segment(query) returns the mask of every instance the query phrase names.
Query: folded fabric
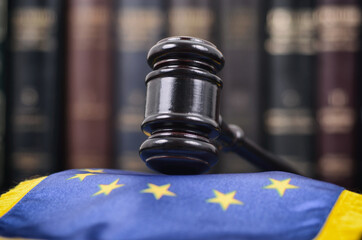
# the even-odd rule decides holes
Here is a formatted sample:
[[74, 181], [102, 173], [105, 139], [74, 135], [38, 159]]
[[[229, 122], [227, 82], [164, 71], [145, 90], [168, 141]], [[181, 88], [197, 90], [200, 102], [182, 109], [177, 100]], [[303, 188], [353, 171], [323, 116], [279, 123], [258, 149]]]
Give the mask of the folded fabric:
[[82, 169], [64, 171], [45, 177], [25, 181], [0, 197], [0, 236], [40, 239], [206, 239], [335, 239], [360, 239], [362, 235], [362, 196], [335, 185], [283, 172], [272, 172], [241, 174], [222, 174], [175, 176], [157, 175], [106, 169]]

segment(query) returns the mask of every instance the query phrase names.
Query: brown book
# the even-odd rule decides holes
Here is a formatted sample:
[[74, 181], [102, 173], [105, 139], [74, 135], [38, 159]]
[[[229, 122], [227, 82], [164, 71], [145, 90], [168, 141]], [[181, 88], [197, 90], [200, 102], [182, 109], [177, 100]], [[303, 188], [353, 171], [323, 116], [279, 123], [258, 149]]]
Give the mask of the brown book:
[[358, 68], [357, 63], [357, 52], [359, 45], [359, 31], [361, 15], [358, 5], [358, 1], [332, 0], [319, 0], [316, 15], [316, 21], [318, 33], [318, 42], [317, 46], [318, 54], [318, 61], [317, 78], [318, 82], [317, 91], [317, 118], [319, 126], [318, 135], [318, 171], [322, 180], [328, 181], [348, 187], [353, 186], [356, 166], [356, 137], [355, 139], [357, 111], [356, 90], [357, 81], [356, 76]]
[[103, 0], [70, 0], [68, 3], [68, 48], [67, 65], [68, 69], [67, 82], [67, 103], [66, 114], [67, 122], [66, 131], [67, 165], [68, 168], [104, 168], [111, 167], [111, 86], [111, 12], [111, 1]]

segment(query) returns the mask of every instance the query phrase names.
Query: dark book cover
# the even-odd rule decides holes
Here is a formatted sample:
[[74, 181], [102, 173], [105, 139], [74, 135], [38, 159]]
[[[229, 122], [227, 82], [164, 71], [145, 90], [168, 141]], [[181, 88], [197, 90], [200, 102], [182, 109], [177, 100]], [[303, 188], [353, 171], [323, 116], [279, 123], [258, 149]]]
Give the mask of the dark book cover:
[[264, 77], [263, 75], [264, 87], [263, 101], [264, 111], [263, 116], [265, 136], [263, 140], [266, 148], [284, 159], [306, 176], [313, 176], [314, 162], [314, 150], [315, 122], [313, 113], [314, 109], [314, 92], [315, 87], [314, 66], [315, 56], [313, 45], [315, 30], [313, 19], [314, 2], [311, 0], [300, 0], [296, 1], [282, 0], [267, 1], [267, 9], [265, 17], [265, 30], [266, 32], [264, 44], [265, 55], [263, 66]]
[[219, 11], [218, 9], [220, 5], [218, 1], [210, 0], [169, 0], [167, 8], [168, 16], [167, 22], [168, 24], [167, 28], [168, 30], [167, 34], [170, 36], [190, 36], [199, 38], [207, 40], [211, 42], [219, 47], [220, 34], [219, 29]]
[[7, 0], [0, 0], [0, 191], [4, 185], [5, 163], [5, 108], [6, 104], [5, 89], [5, 71], [6, 67], [5, 63], [6, 57], [5, 53], [6, 49], [7, 25], [7, 16], [8, 16]]
[[317, 94], [318, 145], [318, 175], [323, 180], [332, 182], [347, 187], [352, 187], [354, 184], [357, 166], [356, 151], [357, 144], [356, 139], [356, 130], [358, 110], [357, 109], [357, 71], [359, 68], [357, 60], [360, 43], [361, 12], [357, 1], [350, 0], [346, 1], [328, 0], [319, 0], [316, 13], [316, 21], [318, 32], [317, 51], [318, 49]]
[[[241, 127], [244, 131], [247, 137], [259, 144], [261, 132], [260, 129], [260, 67], [260, 43], [261, 39], [259, 31], [262, 0], [225, 0], [220, 5], [220, 29], [221, 43], [220, 47], [225, 59], [225, 65], [220, 74], [224, 83], [221, 95], [221, 113], [224, 120], [230, 124], [235, 124]], [[225, 153], [220, 155], [219, 167], [221, 172], [252, 172], [258, 170], [247, 162], [240, 159], [240, 157], [232, 153]]]
[[140, 159], [138, 151], [141, 144], [147, 138], [142, 132], [140, 127], [144, 117], [144, 113], [146, 94], [145, 77], [151, 70], [147, 63], [147, 54], [149, 50], [156, 42], [165, 37], [165, 24], [166, 20], [164, 4], [165, 0], [142, 0], [138, 1], [128, 0], [117, 0], [114, 8], [115, 12], [115, 24], [114, 28], [116, 36], [115, 39], [114, 60], [114, 74], [115, 86], [114, 91], [115, 137], [114, 148], [117, 167], [123, 169], [139, 171], [149, 171], [144, 162]]
[[16, 182], [35, 175], [46, 175], [59, 170], [60, 162], [60, 146], [61, 92], [63, 79], [62, 74], [62, 55], [63, 51], [62, 34], [64, 6], [63, 1], [59, 0], [38, 1], [34, 0], [18, 0], [9, 2], [10, 7], [9, 14], [10, 28], [9, 57], [8, 102], [8, 124], [7, 157], [9, 178], [11, 182]]
[[[358, 112], [357, 135], [357, 143], [361, 143], [362, 141], [362, 88], [362, 81], [357, 81], [357, 88], [358, 88], [357, 92]], [[362, 148], [357, 147], [356, 150], [357, 156], [357, 160], [358, 164], [356, 173], [357, 175], [356, 184], [356, 188], [357, 188], [356, 192], [362, 192]], [[359, 39], [359, 45], [357, 61], [357, 62], [360, 66], [362, 62], [362, 36], [361, 38], [362, 30], [362, 24], [360, 24], [359, 31], [360, 36]], [[357, 79], [362, 79], [362, 69], [361, 67], [357, 67]], [[359, 9], [362, 9], [362, 2], [359, 2]]]
[[[357, 102], [358, 106], [357, 113], [357, 128], [356, 130], [357, 134], [357, 138], [356, 140], [357, 144], [362, 142], [362, 94], [361, 96], [362, 90], [362, 82], [357, 80]], [[356, 173], [355, 171], [356, 177], [355, 182], [353, 186], [354, 187], [353, 191], [358, 192], [362, 192], [362, 148], [357, 147], [355, 148], [356, 154]], [[361, 47], [358, 52], [358, 57], [357, 61], [359, 65], [361, 64], [362, 60], [362, 51]], [[362, 68], [358, 67], [357, 68], [357, 79], [361, 79], [362, 77]], [[361, 42], [360, 46], [362, 46], [362, 38], [359, 38], [360, 42]], [[360, 32], [362, 29], [361, 27]]]
[[112, 167], [111, 155], [112, 143], [111, 131], [112, 113], [112, 76], [111, 71], [112, 61], [112, 43], [111, 39], [112, 15], [112, 6], [110, 1], [104, 0], [69, 0], [68, 5], [67, 30], [67, 72], [66, 115], [66, 138], [67, 168], [108, 168]]

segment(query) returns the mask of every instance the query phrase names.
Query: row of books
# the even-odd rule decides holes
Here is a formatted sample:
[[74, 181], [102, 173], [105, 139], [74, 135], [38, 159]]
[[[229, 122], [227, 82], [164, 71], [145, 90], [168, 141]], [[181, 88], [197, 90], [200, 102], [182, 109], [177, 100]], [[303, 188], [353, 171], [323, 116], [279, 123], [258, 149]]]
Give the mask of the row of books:
[[[247, 135], [270, 151], [280, 156], [300, 171], [306, 176], [317, 178], [351, 188], [360, 188], [362, 179], [362, 155], [357, 143], [361, 141], [361, 91], [359, 64], [361, 41], [360, 33], [361, 27], [361, 6], [358, 0], [343, 1], [339, 0], [304, 0], [238, 1], [223, 1], [221, 45], [226, 58], [226, 64], [223, 78], [225, 82], [223, 101], [224, 118], [243, 127]], [[255, 171], [256, 169], [227, 154], [221, 162], [221, 171], [226, 172]]]
[[1, 138], [1, 147], [5, 146], [7, 150], [1, 152], [1, 174], [9, 185], [34, 175], [46, 175], [66, 168], [126, 168], [135, 169], [143, 167], [143, 163], [137, 159], [137, 148], [144, 138], [139, 126], [142, 120], [145, 94], [144, 78], [149, 70], [146, 64], [146, 53], [154, 43], [165, 36], [164, 1], [156, 0], [133, 1], [85, 0], [49, 0], [45, 1], [27, 0], [1, 1], [1, 20], [3, 36], [2, 53], [3, 72], [1, 83], [6, 86], [0, 91], [6, 95], [5, 118], [3, 113]]
[[361, 177], [362, 171], [358, 169], [362, 165], [361, 157], [358, 152], [358, 138], [357, 129], [361, 122], [360, 113], [361, 108], [358, 97], [359, 79], [358, 65], [359, 51], [361, 44], [360, 32], [361, 28], [361, 10], [359, 1], [341, 1], [321, 0], [293, 1], [275, 0], [266, 15], [266, 36], [264, 40], [265, 58], [263, 63], [265, 68], [264, 75], [267, 99], [264, 103], [263, 124], [265, 132], [264, 145], [269, 149], [293, 163], [308, 176], [315, 177], [347, 187], [353, 188], [358, 186], [358, 177]]
[[0, 92], [4, 99], [1, 103], [0, 149], [0, 175], [2, 184], [10, 185], [35, 175], [45, 175], [68, 168], [117, 168], [141, 171], [149, 171], [138, 155], [138, 148], [146, 138], [139, 128], [144, 117], [145, 91], [144, 77], [152, 70], [147, 66], [146, 58], [148, 50], [159, 40], [169, 35], [192, 35], [214, 41], [217, 32], [216, 1], [118, 0], [49, 0], [45, 1], [31, 0], [0, 0], [1, 48], [1, 63]]
[[[50, 0], [46, 1], [28, 0], [0, 0], [0, 158], [3, 180], [10, 184], [35, 175], [42, 175], [68, 168], [118, 168], [130, 170], [147, 171], [145, 166], [138, 156], [138, 147], [146, 138], [139, 129], [144, 115], [145, 91], [144, 78], [150, 70], [146, 62], [147, 50], [161, 38], [174, 35], [189, 35], [209, 40], [217, 45], [225, 55], [226, 63], [221, 75], [224, 81], [221, 111], [226, 122], [239, 124], [250, 138], [290, 162], [306, 175], [348, 186], [355, 186], [357, 173], [357, 126], [360, 106], [357, 93], [359, 33], [361, 20], [360, 8], [357, 1], [327, 0], [272, 0], [268, 1], [258, 0], [136, 0]], [[252, 166], [232, 155], [224, 154], [213, 172], [234, 172], [257, 171]]]

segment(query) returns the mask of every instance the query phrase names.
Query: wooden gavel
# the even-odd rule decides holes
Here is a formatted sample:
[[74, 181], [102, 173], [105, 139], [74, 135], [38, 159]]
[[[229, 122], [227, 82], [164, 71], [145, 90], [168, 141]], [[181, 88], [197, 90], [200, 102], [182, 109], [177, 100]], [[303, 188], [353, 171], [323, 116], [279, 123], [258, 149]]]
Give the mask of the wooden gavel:
[[140, 146], [140, 156], [147, 166], [156, 171], [167, 174], [198, 174], [208, 171], [218, 160], [218, 151], [232, 151], [264, 170], [274, 170], [298, 173], [276, 156], [261, 148], [245, 137], [241, 128], [235, 125], [228, 125], [222, 119], [219, 112], [220, 100], [220, 94], [223, 84], [222, 80], [215, 74], [223, 68], [224, 58], [221, 52], [211, 42], [191, 37], [170, 37], [160, 41], [150, 49], [147, 59], [150, 66], [153, 70], [146, 77], [147, 94], [146, 99], [145, 118], [141, 127], [143, 132], [150, 137]]

